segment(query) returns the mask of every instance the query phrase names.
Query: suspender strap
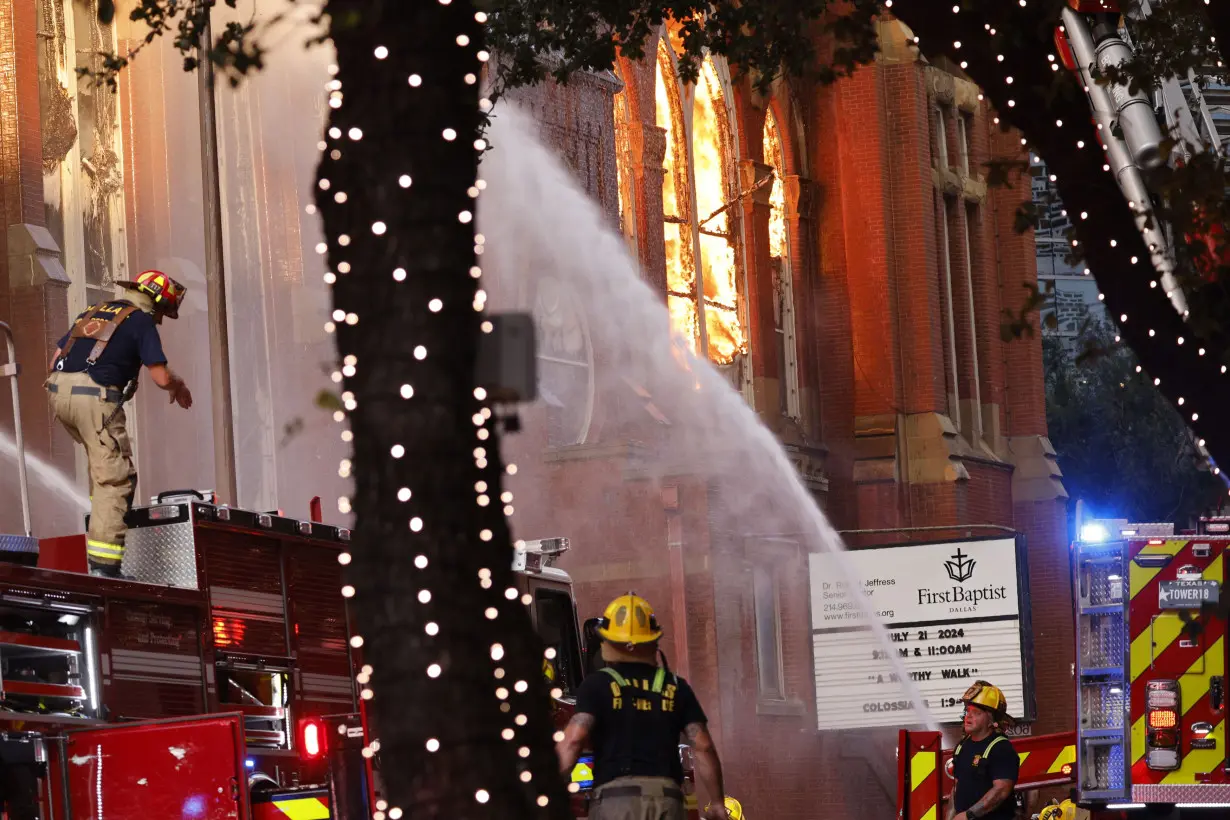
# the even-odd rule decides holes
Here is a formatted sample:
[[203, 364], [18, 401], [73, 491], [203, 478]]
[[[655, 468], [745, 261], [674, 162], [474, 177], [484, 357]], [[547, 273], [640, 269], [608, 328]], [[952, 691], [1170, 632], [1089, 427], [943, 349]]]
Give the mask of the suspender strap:
[[629, 682], [619, 673], [611, 667], [604, 667], [600, 670], [607, 674], [622, 688], [627, 687]]
[[119, 311], [104, 319], [98, 315], [108, 303], [104, 303], [94, 307], [75, 324], [70, 334], [70, 340], [63, 353], [66, 357], [73, 344], [79, 338], [92, 339], [95, 343], [87, 359], [87, 367], [95, 364], [109, 342], [117, 328], [139, 308], [127, 303]]
[[95, 364], [110, 340], [116, 329], [122, 323], [133, 313], [138, 309], [134, 306], [128, 305], [112, 318], [94, 337], [96, 342], [87, 359], [87, 367]]
[[995, 746], [1004, 739], [1004, 735], [998, 735], [994, 738], [993, 738], [984, 751], [982, 756], [985, 758], [989, 757], [990, 753]]
[[[663, 667], [659, 667], [656, 672], [653, 681], [651, 691], [657, 694], [661, 694], [665, 685], [666, 671]], [[629, 685], [627, 680], [618, 672], [610, 667], [604, 667], [600, 670], [607, 674], [622, 688]]]
[[106, 304], [101, 302], [100, 304], [90, 307], [75, 323], [69, 335], [68, 341], [61, 354], [63, 358], [67, 359], [69, 353], [78, 338], [85, 338], [84, 334], [79, 333], [85, 323], [92, 319], [97, 311]]

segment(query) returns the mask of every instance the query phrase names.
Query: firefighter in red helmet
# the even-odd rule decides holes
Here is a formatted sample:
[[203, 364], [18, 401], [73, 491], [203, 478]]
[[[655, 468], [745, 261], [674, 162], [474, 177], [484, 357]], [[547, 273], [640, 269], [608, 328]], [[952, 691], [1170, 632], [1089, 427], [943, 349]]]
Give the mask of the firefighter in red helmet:
[[151, 270], [140, 273], [134, 281], [117, 283], [125, 292], [112, 299], [95, 304], [78, 316], [72, 328], [59, 341], [51, 362], [51, 372], [46, 382], [53, 413], [71, 437], [86, 448], [91, 489], [91, 514], [87, 539], [87, 551], [91, 574], [115, 578], [123, 577], [120, 572], [126, 533], [125, 517], [133, 501], [137, 478], [122, 404], [136, 391], [141, 367], [146, 367], [153, 382], [170, 394], [170, 401], [186, 409], [192, 406], [192, 395], [183, 380], [168, 368], [158, 329], [164, 317], [176, 318], [187, 289], [162, 271]]

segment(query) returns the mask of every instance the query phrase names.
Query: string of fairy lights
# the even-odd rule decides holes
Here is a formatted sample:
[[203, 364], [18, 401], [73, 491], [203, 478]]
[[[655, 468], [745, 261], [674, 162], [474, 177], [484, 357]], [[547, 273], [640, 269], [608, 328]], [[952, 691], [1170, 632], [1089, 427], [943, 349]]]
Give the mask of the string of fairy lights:
[[[1230, 475], [1224, 474], [1206, 448], [1206, 438], [1196, 437], [1196, 450], [1205, 461], [1210, 472], [1230, 488]], [[1184, 418], [1194, 426], [1201, 418], [1200, 412], [1182, 395], [1174, 400]], [[983, 23], [983, 30], [998, 64], [1005, 62], [1005, 54], [994, 46], [998, 30], [988, 23]], [[1015, 108], [1017, 103], [1012, 91], [1016, 78], [1006, 73], [999, 78], [1004, 87], [1007, 108]], [[1060, 61], [1054, 53], [1047, 53], [1047, 64], [1051, 72], [1060, 71]], [[1127, 201], [1134, 218], [1139, 218], [1142, 212], [1134, 201]], [[969, 14], [958, 1], [951, 8], [953, 15]], [[1175, 337], [1175, 346], [1182, 348], [1189, 340], [1181, 333]], [[1149, 283], [1151, 290], [1159, 290], [1159, 278], [1155, 272]], [[1076, 139], [1071, 146], [1082, 152], [1087, 146], [1084, 140]], [[960, 55], [963, 43], [958, 39], [952, 41], [952, 50]], [[1120, 313], [1117, 320], [1121, 326], [1129, 321], [1128, 313]], [[1215, 374], [1225, 377], [1228, 371], [1227, 365], [1221, 364]], [[1197, 356], [1203, 359], [1208, 351], [1204, 346], [1197, 345]], [[1140, 261], [1139, 255], [1131, 255], [1128, 261], [1131, 266], [1137, 266]], [[1147, 331], [1148, 338], [1160, 340], [1155, 329], [1151, 328]], [[1108, 140], [1099, 135], [1104, 153], [1109, 151]], [[1063, 119], [1054, 119], [1054, 128], [1065, 129]], [[1079, 215], [1080, 222], [1089, 220], [1089, 211], [1083, 210]], [[1150, 254], [1157, 254], [1161, 249], [1146, 242]], [[884, 0], [884, 9], [893, 9], [895, 0]], [[1112, 168], [1108, 161], [1102, 164], [1102, 172], [1111, 173]], [[1118, 248], [1119, 241], [1112, 237], [1108, 240], [1110, 248]], [[969, 68], [968, 60], [958, 59], [962, 71]], [[1021, 8], [1027, 8], [1030, 0], [1016, 0]], [[1020, 141], [1022, 148], [1029, 149], [1028, 140], [1022, 136]], [[1173, 289], [1161, 288], [1167, 298], [1173, 296]], [[1061, 23], [1057, 27], [1061, 35], [1067, 36], [1066, 28]], [[920, 36], [913, 35], [913, 44], [921, 48]], [[1071, 247], [1080, 250], [1080, 240], [1072, 239]], [[1104, 124], [1095, 120], [1096, 129], [1100, 132], [1104, 131]], [[1048, 179], [1053, 184], [1058, 182], [1058, 177], [1052, 172]], [[1155, 387], [1163, 385], [1160, 376], [1152, 380]], [[1185, 308], [1180, 314], [1184, 322], [1189, 317]], [[993, 124], [1000, 125], [1000, 117], [993, 114]], [[1088, 95], [1091, 88], [1082, 82], [1083, 91]], [[1135, 368], [1136, 374], [1142, 374], [1142, 367], [1138, 364]], [[1114, 338], [1116, 343], [1121, 343], [1121, 336], [1117, 333]], [[1099, 291], [1098, 300], [1105, 301], [1105, 295]], [[1087, 266], [1082, 273], [1088, 276], [1091, 272]], [[984, 94], [978, 93], [979, 102], [984, 99]]]
[[[510, 682], [504, 665], [505, 647], [495, 641], [488, 646], [495, 686], [492, 691], [502, 713], [510, 716], [510, 724], [499, 729], [502, 740], [512, 742], [529, 724], [528, 709], [513, 714], [512, 694], [525, 695], [531, 687], [525, 678]], [[345, 130], [333, 125], [317, 147], [332, 160], [340, 160], [345, 149], [363, 139], [362, 129], [356, 126]], [[473, 451], [474, 464], [481, 472], [489, 467], [485, 443], [491, 438], [492, 410], [484, 405], [472, 417], [477, 445]], [[491, 603], [531, 605], [533, 598], [511, 585], [496, 594], [492, 569], [482, 568], [476, 580], [481, 588], [497, 598]], [[334, 421], [344, 426], [339, 436], [348, 444], [353, 440], [353, 432], [345, 425], [349, 413], [358, 408], [354, 393], [348, 390], [341, 393], [341, 407], [333, 412]], [[330, 65], [326, 89], [330, 108], [337, 112], [345, 103], [338, 65]], [[373, 686], [374, 666], [364, 662], [356, 676], [360, 697], [366, 702], [376, 697]], [[335, 309], [323, 330], [333, 335], [341, 324], [354, 327], [361, 319], [356, 313]], [[476, 85], [491, 56], [485, 49], [474, 49], [475, 69], [461, 77], [467, 86]], [[354, 354], [344, 355], [341, 367], [329, 375], [336, 385], [356, 375], [359, 362]], [[479, 479], [474, 486], [474, 503], [481, 511], [494, 505], [488, 482]], [[405, 812], [381, 799], [376, 805], [372, 820], [399, 820]], [[333, 189], [331, 180], [323, 176], [316, 182], [322, 196], [331, 194], [334, 204], [346, 205], [348, 192]], [[322, 277], [329, 288], [352, 269], [348, 261], [340, 261]], [[498, 495], [504, 517], [514, 515], [513, 492], [505, 490]], [[487, 185], [480, 177], [465, 185], [468, 198], [476, 201]], [[443, 664], [434, 660], [422, 670], [428, 679], [437, 679], [446, 673]], [[422, 89], [430, 81], [418, 72], [407, 75], [407, 89]], [[410, 513], [406, 522], [410, 532], [421, 533], [426, 525], [422, 516]], [[480, 286], [471, 307], [481, 315], [486, 309], [487, 293]], [[413, 178], [409, 173], [392, 172], [400, 189], [413, 190]], [[423, 630], [428, 639], [439, 638], [442, 629], [436, 620], [427, 620]], [[402, 400], [411, 401], [417, 396], [413, 383], [402, 383], [397, 391]], [[420, 604], [427, 605], [433, 600], [433, 591], [426, 585], [413, 593]], [[380, 751], [380, 739], [371, 737], [361, 751], [368, 759]], [[444, 746], [440, 738], [428, 737], [424, 742], [424, 751], [434, 755]], [[475, 214], [471, 207], [457, 212], [458, 224], [474, 225]], [[477, 788], [473, 796], [477, 804], [488, 804], [493, 798], [489, 788]], [[413, 488], [402, 486], [397, 490], [396, 499], [405, 505], [414, 499]], [[384, 221], [372, 221], [370, 231], [374, 237], [384, 237], [389, 229]], [[474, 256], [481, 257], [485, 248], [485, 236], [474, 231]], [[339, 462], [338, 475], [349, 479], [354, 464], [346, 457]], [[461, 138], [455, 128], [443, 128], [438, 138], [451, 143]], [[378, 63], [391, 56], [388, 46], [378, 45], [371, 56]], [[482, 612], [486, 620], [495, 621], [500, 615], [499, 605], [487, 605]], [[426, 303], [430, 313], [439, 313], [445, 306], [443, 299], [435, 296]], [[413, 357], [422, 362], [432, 353], [424, 344], [414, 346]], [[396, 461], [407, 455], [403, 444], [393, 444], [388, 456]], [[349, 514], [353, 508], [350, 497], [338, 497], [338, 511]], [[430, 562], [425, 554], [417, 554], [413, 562], [417, 570], [427, 570]], [[467, 48], [472, 45], [469, 35], [460, 32], [453, 39], [458, 47]], [[519, 781], [529, 785], [536, 775], [528, 766], [519, 772]], [[398, 284], [407, 281], [407, 270], [398, 266], [390, 274]], [[534, 800], [539, 807], [547, 807], [551, 800], [542, 787]], [[483, 269], [477, 263], [468, 270], [469, 276], [481, 283]], [[479, 155], [489, 147], [483, 138], [475, 137], [472, 146]], [[348, 583], [340, 591], [345, 599], [354, 599], [357, 589]], [[479, 101], [480, 112], [487, 113], [494, 107], [491, 100], [483, 96]], [[480, 403], [487, 399], [486, 389], [475, 386], [472, 396]], [[337, 247], [349, 247], [353, 238], [343, 233], [336, 238]], [[330, 251], [329, 241], [320, 241], [314, 250], [322, 257]], [[532, 755], [529, 745], [521, 744], [516, 753], [524, 761]], [[481, 541], [490, 542], [495, 534], [485, 527], [477, 533]], [[352, 563], [353, 555], [342, 551], [337, 559], [344, 567]], [[351, 647], [362, 648], [365, 638], [355, 633], [350, 640]], [[485, 335], [495, 330], [491, 320], [483, 320], [479, 327]], [[475, 11], [474, 21], [483, 26], [489, 18], [484, 11]], [[549, 662], [556, 657], [556, 649], [547, 646], [543, 655]], [[539, 781], [545, 784], [559, 773], [547, 770]], [[503, 470], [509, 476], [517, 474], [517, 465], [510, 463]], [[559, 686], [549, 692], [554, 700], [564, 696]], [[310, 216], [319, 211], [313, 203], [304, 208]], [[556, 742], [564, 738], [561, 730], [552, 735]], [[569, 791], [577, 792], [577, 784], [569, 784]], [[453, 0], [436, 0], [447, 7]]]

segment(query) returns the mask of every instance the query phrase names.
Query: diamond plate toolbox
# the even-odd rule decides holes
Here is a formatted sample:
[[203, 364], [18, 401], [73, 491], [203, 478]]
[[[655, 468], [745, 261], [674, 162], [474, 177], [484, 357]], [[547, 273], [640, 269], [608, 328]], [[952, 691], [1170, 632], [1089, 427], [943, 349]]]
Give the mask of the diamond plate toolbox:
[[196, 590], [198, 586], [195, 536], [190, 504], [185, 503], [135, 510], [127, 533], [122, 570], [140, 582]]

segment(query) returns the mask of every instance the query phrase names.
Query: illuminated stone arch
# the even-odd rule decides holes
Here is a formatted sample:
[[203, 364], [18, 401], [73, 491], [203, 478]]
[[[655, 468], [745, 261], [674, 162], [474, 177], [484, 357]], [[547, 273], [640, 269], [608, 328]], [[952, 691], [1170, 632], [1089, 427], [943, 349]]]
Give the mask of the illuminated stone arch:
[[748, 350], [741, 310], [741, 267], [738, 263], [738, 249], [742, 247], [737, 205], [737, 182], [732, 121], [728, 105], [729, 92], [719, 68], [710, 57], [704, 61], [697, 83], [683, 87], [679, 81], [673, 52], [664, 36], [659, 43], [655, 71], [655, 123], [666, 131], [663, 191], [664, 236], [667, 273], [667, 298], [673, 328], [691, 348], [720, 366], [735, 364]]
[[791, 170], [788, 160], [792, 143], [789, 131], [784, 130], [782, 123], [788, 119], [779, 116], [781, 106], [771, 105], [766, 108], [762, 138], [764, 162], [772, 169], [774, 177], [770, 193], [769, 246], [773, 284], [774, 339], [779, 375], [779, 406], [782, 414], [797, 420], [801, 418], [801, 399], [799, 391], [799, 369], [795, 295], [790, 230], [787, 215], [786, 182]]

